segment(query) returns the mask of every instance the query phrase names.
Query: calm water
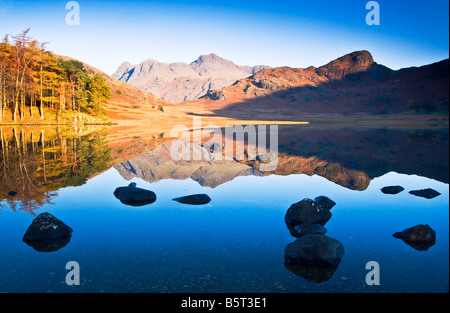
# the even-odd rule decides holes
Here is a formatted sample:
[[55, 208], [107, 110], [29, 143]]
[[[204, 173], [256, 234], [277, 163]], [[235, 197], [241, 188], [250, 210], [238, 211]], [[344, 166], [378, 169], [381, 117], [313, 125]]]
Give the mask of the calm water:
[[[108, 138], [97, 135], [60, 136], [52, 135], [43, 141], [40, 132], [36, 133], [2, 130], [3, 156], [0, 223], [0, 292], [346, 292], [449, 292], [449, 206], [448, 163], [448, 130], [384, 130], [324, 129], [280, 127], [280, 161], [276, 171], [262, 175], [250, 167], [245, 168], [238, 164], [219, 166], [212, 162], [174, 162], [165, 158], [164, 145], [128, 159], [117, 160], [124, 147], [108, 146]], [[312, 282], [286, 269], [283, 261], [284, 247], [295, 240], [289, 233], [283, 218], [290, 205], [305, 198], [312, 198], [324, 194], [338, 203], [331, 209], [332, 217], [326, 225], [327, 235], [340, 241], [346, 250], [340, 265], [329, 279], [321, 283]], [[69, 244], [53, 252], [38, 252], [21, 240], [35, 216], [47, 211], [74, 229]], [[418, 224], [429, 224], [437, 233], [436, 243], [425, 251], [419, 251], [392, 237], [393, 233]], [[126, 206], [113, 196], [114, 189], [131, 183], [156, 192], [157, 200], [152, 204], [140, 207]], [[193, 206], [174, 202], [172, 198], [195, 193], [207, 193], [213, 201], [205, 205]], [[68, 286], [65, 282], [67, 261], [77, 261], [80, 265], [80, 286]], [[380, 266], [380, 286], [370, 286], [365, 283], [368, 261], [377, 261]], [[432, 188], [442, 193], [437, 198], [427, 199], [411, 195], [408, 190]], [[402, 185], [406, 190], [396, 195], [384, 195], [379, 189], [390, 185]], [[5, 196], [10, 189], [20, 193], [14, 197]]]

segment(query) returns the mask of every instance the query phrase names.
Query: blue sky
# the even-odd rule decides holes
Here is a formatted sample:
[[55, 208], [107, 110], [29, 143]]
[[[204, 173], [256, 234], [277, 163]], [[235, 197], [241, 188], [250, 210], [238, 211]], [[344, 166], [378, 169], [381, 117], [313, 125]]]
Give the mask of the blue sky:
[[149, 58], [164, 62], [193, 62], [199, 55], [213, 52], [240, 65], [266, 64], [272, 66], [306, 67], [311, 65], [319, 66], [352, 51], [365, 49], [372, 53], [376, 62], [395, 69], [432, 63], [447, 58], [449, 54], [449, 2], [444, 0], [414, 1], [380, 0], [380, 26], [368, 26], [365, 21], [367, 1], [351, 0], [325, 1], [239, 1], [233, 0], [223, 1], [114, 1], [80, 0], [80, 26], [70, 26], [66, 24], [66, 1], [16, 1], [0, 0], [0, 35], [15, 34], [31, 26], [31, 36], [42, 42], [48, 42], [47, 48], [55, 53], [74, 57], [110, 74], [124, 61], [135, 64]]

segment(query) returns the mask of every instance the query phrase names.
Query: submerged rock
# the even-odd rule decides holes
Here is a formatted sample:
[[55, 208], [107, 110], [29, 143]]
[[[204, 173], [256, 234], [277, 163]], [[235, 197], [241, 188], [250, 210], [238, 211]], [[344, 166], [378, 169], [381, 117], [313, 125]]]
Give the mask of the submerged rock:
[[284, 264], [285, 268], [290, 271], [296, 275], [305, 279], [310, 282], [315, 283], [320, 283], [324, 282], [328, 280], [332, 277], [338, 266], [326, 266], [310, 264], [306, 265], [292, 264]]
[[345, 252], [343, 245], [337, 240], [320, 234], [311, 234], [300, 237], [293, 242], [287, 245], [284, 251], [284, 263], [294, 265], [313, 265], [333, 267], [337, 266], [340, 262]]
[[[287, 211], [285, 217], [285, 222], [292, 236], [296, 237], [300, 236], [298, 229], [303, 227], [303, 224], [318, 224], [324, 226], [331, 217], [331, 212], [318, 204], [314, 201], [310, 199], [304, 199], [301, 201], [291, 205]], [[296, 230], [296, 226], [298, 226]]]
[[323, 207], [328, 210], [331, 210], [336, 204], [334, 201], [329, 198], [325, 196], [319, 196], [315, 198], [314, 201]]
[[37, 216], [28, 228], [24, 235], [22, 239], [25, 243], [32, 245], [33, 243], [37, 245], [44, 243], [51, 244], [61, 239], [65, 238], [70, 240], [73, 230], [63, 222], [58, 219], [49, 213], [42, 213]]
[[417, 250], [422, 251], [426, 250], [435, 244], [436, 238], [436, 232], [427, 224], [424, 225], [421, 224], [408, 228], [400, 232], [393, 233], [393, 237], [403, 240], [407, 244]]
[[381, 191], [386, 194], [397, 194], [403, 191], [405, 189], [401, 186], [397, 185], [395, 186], [388, 186], [381, 188]]
[[175, 198], [173, 199], [171, 199], [180, 203], [186, 204], [197, 205], [201, 205], [209, 203], [211, 200], [211, 199], [208, 195], [204, 194], [193, 194], [195, 195], [191, 195]]
[[124, 204], [134, 206], [141, 206], [153, 203], [156, 201], [156, 194], [152, 191], [136, 187], [136, 183], [130, 183], [129, 186], [116, 188], [114, 192], [115, 197], [120, 200]]
[[427, 189], [415, 190], [410, 191], [409, 193], [417, 196], [422, 197], [429, 199], [431, 199], [440, 195], [440, 193], [434, 189], [428, 188]]

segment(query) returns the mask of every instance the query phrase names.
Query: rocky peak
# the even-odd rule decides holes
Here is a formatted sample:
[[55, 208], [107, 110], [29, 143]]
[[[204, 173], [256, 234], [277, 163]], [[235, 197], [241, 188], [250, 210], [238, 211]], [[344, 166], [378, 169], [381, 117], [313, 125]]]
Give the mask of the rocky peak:
[[371, 68], [375, 63], [371, 54], [367, 50], [362, 50], [347, 54], [323, 66], [319, 67], [316, 71], [318, 75], [326, 76], [329, 79], [340, 79], [350, 74], [360, 72], [364, 72]]

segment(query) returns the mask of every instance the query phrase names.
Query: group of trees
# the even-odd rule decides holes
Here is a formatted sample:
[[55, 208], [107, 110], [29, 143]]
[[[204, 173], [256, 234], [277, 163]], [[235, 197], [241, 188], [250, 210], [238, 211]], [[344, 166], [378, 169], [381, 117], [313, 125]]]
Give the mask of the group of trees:
[[13, 36], [7, 35], [0, 45], [0, 121], [4, 119], [5, 112], [10, 108], [13, 121], [23, 120], [28, 109], [30, 117], [33, 117], [33, 111], [38, 111], [41, 119], [44, 119], [44, 110], [51, 108], [59, 116], [66, 110], [82, 112], [93, 115], [104, 115], [106, 103], [110, 98], [110, 88], [103, 77], [98, 75], [89, 76], [82, 62], [72, 60], [65, 60], [58, 58], [45, 48], [46, 43], [40, 43], [29, 36], [29, 28], [17, 35]]

